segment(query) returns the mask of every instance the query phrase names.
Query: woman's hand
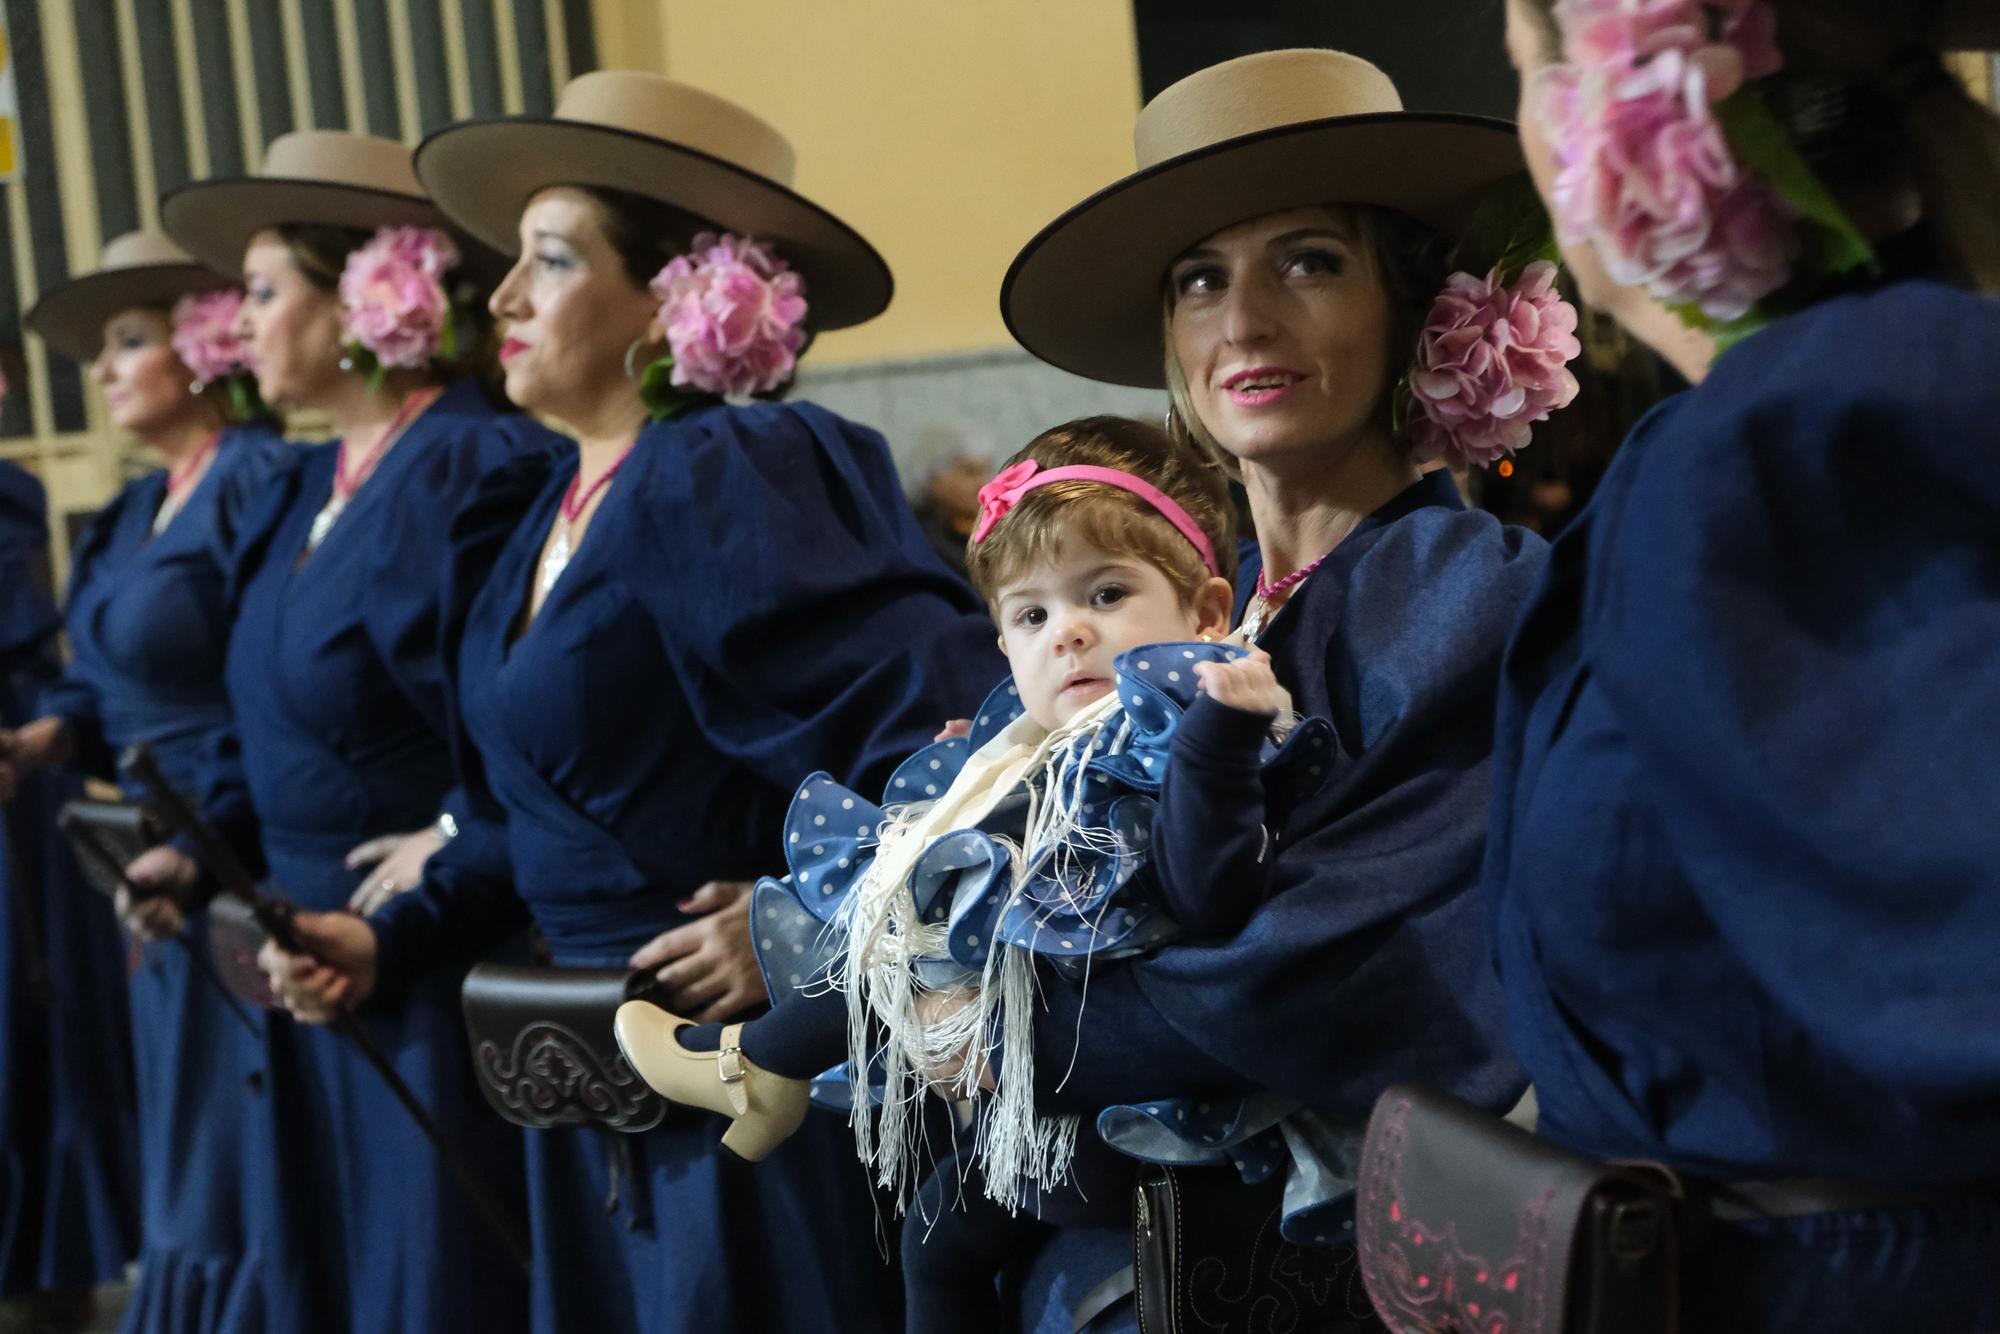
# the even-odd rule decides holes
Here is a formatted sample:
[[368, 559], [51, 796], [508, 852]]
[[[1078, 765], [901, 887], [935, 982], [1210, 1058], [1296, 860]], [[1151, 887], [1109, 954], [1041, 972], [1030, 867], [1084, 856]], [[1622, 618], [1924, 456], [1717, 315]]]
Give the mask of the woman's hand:
[[344, 859], [347, 868], [359, 870], [373, 868], [351, 895], [347, 907], [355, 914], [365, 916], [379, 908], [397, 894], [416, 887], [421, 882], [424, 864], [445, 841], [433, 826], [406, 833], [385, 835], [370, 840], [350, 850]]
[[375, 932], [366, 922], [348, 913], [299, 912], [292, 920], [299, 941], [311, 954], [292, 954], [281, 949], [275, 941], [267, 940], [259, 952], [258, 962], [269, 978], [273, 992], [294, 1017], [305, 1023], [324, 1024], [366, 999], [376, 983], [378, 948]]
[[41, 718], [12, 730], [0, 729], [0, 803], [11, 801], [17, 792], [20, 781], [37, 770], [59, 766], [67, 762], [73, 748], [73, 738], [62, 718], [50, 716]]
[[749, 912], [752, 883], [711, 881], [677, 904], [679, 908], [697, 919], [657, 935], [630, 958], [631, 967], [655, 971], [674, 1013], [698, 1022], [719, 1022], [769, 998], [751, 944]]
[[125, 867], [125, 878], [149, 893], [144, 897], [135, 896], [122, 886], [114, 897], [115, 912], [126, 929], [144, 940], [163, 940], [181, 931], [184, 919], [180, 904], [199, 881], [200, 869], [191, 857], [173, 846], [162, 845], [147, 850]]
[[1199, 689], [1219, 703], [1247, 711], [1274, 717], [1290, 708], [1290, 696], [1277, 681], [1271, 666], [1271, 656], [1263, 650], [1252, 648], [1248, 656], [1224, 662], [1197, 662], [1194, 668]]

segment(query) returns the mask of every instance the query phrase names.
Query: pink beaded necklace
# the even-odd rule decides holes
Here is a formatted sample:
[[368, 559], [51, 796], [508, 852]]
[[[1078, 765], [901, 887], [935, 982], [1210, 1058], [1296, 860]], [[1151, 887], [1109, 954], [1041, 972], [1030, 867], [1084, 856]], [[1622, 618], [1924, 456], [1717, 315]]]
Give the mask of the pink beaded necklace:
[[582, 476], [581, 467], [566, 489], [559, 508], [560, 525], [554, 543], [542, 564], [540, 576], [540, 593], [545, 598], [568, 564], [573, 554], [572, 535], [573, 525], [597, 494], [610, 483], [630, 454], [637, 441], [636, 436], [609, 466], [579, 493]]
[[1273, 582], [1267, 582], [1263, 569], [1259, 570], [1255, 586], [1255, 597], [1241, 627], [1241, 632], [1245, 638], [1254, 641], [1258, 636], [1273, 613], [1271, 606], [1272, 600], [1287, 592], [1302, 582], [1330, 555], [1330, 551]]

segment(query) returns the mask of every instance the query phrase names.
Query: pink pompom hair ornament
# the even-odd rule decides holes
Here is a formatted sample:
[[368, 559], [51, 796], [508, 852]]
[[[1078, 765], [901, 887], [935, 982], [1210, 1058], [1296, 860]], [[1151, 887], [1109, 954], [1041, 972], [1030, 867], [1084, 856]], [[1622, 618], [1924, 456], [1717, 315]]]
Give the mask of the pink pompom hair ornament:
[[226, 417], [237, 422], [262, 420], [271, 414], [256, 392], [253, 358], [242, 325], [242, 290], [231, 288], [182, 296], [172, 308], [170, 346], [193, 378], [193, 392], [204, 393], [220, 388], [226, 399]]
[[733, 235], [704, 232], [694, 238], [688, 253], [670, 260], [651, 281], [650, 289], [661, 304], [657, 321], [670, 353], [649, 367], [642, 381], [642, 393], [657, 419], [680, 409], [694, 394], [744, 397], [777, 391], [791, 380], [805, 342], [808, 307], [803, 279], [766, 244]]
[[1693, 323], [1737, 338], [1780, 313], [1764, 306], [1796, 281], [1873, 265], [1873, 252], [1816, 178], [1754, 85], [1785, 68], [1769, 0], [1561, 0], [1554, 13], [1564, 41], [1565, 62], [1542, 70], [1531, 99], [1549, 137], [1556, 170], [1551, 199], [1557, 228], [1565, 244], [1591, 243], [1615, 282], [1645, 290]]
[[338, 285], [349, 359], [377, 381], [387, 369], [418, 369], [456, 355], [456, 320], [446, 284], [447, 273], [461, 261], [458, 248], [447, 234], [435, 228], [385, 227], [347, 257]]
[[1513, 283], [1503, 281], [1497, 268], [1482, 279], [1463, 272], [1452, 274], [1423, 327], [1408, 389], [1417, 412], [1409, 430], [1414, 454], [1423, 461], [1442, 459], [1459, 466], [1487, 466], [1531, 443], [1532, 426], [1573, 402], [1580, 386], [1567, 365], [1581, 354], [1577, 312], [1556, 290], [1557, 267], [1544, 259], [1530, 263]]

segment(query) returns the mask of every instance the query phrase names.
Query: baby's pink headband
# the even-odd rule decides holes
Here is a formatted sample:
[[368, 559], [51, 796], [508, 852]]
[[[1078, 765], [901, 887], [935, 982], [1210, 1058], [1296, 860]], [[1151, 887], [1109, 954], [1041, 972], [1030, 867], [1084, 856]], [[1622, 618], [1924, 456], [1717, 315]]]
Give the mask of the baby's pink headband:
[[1024, 459], [1004, 469], [977, 492], [981, 513], [970, 539], [975, 544], [983, 543], [993, 528], [1029, 491], [1046, 484], [1067, 480], [1091, 481], [1121, 489], [1149, 503], [1193, 545], [1213, 576], [1220, 573], [1210, 540], [1182, 507], [1152, 484], [1128, 472], [1099, 466], [1075, 465], [1043, 470], [1034, 459]]

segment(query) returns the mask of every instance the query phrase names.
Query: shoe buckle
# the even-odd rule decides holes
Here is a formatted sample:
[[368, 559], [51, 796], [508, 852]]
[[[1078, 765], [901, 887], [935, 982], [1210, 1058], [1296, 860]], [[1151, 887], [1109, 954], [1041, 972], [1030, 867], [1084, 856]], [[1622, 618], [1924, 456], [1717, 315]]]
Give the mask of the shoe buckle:
[[726, 1046], [719, 1049], [718, 1056], [718, 1068], [721, 1081], [725, 1083], [737, 1083], [744, 1079], [745, 1073], [740, 1046]]

